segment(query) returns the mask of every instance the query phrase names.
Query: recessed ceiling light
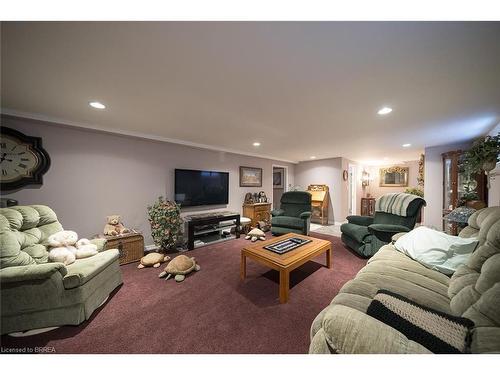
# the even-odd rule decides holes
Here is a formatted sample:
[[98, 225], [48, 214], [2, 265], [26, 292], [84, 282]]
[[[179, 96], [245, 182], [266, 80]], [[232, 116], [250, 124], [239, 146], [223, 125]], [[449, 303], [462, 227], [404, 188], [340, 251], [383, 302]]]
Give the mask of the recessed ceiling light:
[[410, 143], [406, 143], [401, 146], [406, 148], [411, 146], [411, 144]]
[[262, 144], [259, 142], [255, 142], [254, 141], [253, 146], [258, 147]]
[[386, 115], [392, 112], [393, 111], [392, 108], [388, 107], [381, 107], [383, 108], [379, 109], [377, 113], [380, 115]]
[[91, 101], [90, 103], [89, 101], [89, 105], [94, 108], [99, 109], [105, 109], [106, 107], [105, 105], [99, 102], [95, 101]]
[[316, 156], [310, 156], [310, 159], [316, 159]]

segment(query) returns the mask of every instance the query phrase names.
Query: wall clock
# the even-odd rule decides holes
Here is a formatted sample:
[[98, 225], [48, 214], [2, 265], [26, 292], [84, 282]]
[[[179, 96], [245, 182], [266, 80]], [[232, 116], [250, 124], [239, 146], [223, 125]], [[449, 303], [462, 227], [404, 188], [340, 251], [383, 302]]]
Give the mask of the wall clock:
[[343, 180], [346, 181], [348, 180], [348, 172], [347, 170], [343, 170]]
[[43, 149], [41, 138], [27, 136], [20, 132], [10, 128], [1, 126], [0, 135], [0, 168], [1, 174], [0, 179], [2, 191], [8, 191], [15, 190], [30, 185], [40, 185], [43, 183], [42, 176], [46, 173], [50, 166], [50, 158], [47, 152]]

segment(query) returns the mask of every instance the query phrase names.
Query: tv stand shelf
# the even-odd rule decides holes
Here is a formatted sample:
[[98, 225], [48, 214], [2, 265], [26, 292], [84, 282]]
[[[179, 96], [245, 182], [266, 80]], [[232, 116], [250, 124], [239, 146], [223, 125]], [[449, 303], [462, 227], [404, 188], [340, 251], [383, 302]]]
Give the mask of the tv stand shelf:
[[[215, 212], [215, 213], [187, 216], [186, 218], [188, 229], [188, 249], [192, 251], [195, 247], [195, 241], [204, 239], [203, 245], [224, 241], [233, 238], [239, 238], [240, 236], [239, 230], [240, 226], [240, 216], [238, 213], [230, 212]], [[235, 227], [235, 237], [223, 237], [222, 232]]]

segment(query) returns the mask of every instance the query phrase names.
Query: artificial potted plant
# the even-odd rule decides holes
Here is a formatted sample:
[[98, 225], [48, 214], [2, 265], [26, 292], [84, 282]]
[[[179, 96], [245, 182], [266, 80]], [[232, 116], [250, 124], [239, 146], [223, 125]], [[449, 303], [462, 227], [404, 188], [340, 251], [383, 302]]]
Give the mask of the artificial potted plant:
[[465, 171], [469, 174], [478, 173], [482, 170], [489, 172], [495, 168], [496, 164], [499, 160], [500, 150], [500, 132], [496, 135], [483, 137], [475, 141], [469, 150], [465, 151], [463, 164]]
[[462, 164], [462, 168], [467, 175], [471, 176], [476, 173], [480, 173], [484, 171], [488, 177], [488, 188], [490, 187], [489, 180], [489, 172], [495, 168], [496, 164], [499, 160], [500, 152], [500, 133], [497, 133], [497, 135], [481, 138], [475, 141], [470, 149], [464, 152]]
[[151, 227], [151, 234], [154, 241], [161, 251], [165, 252], [172, 249], [175, 249], [179, 237], [181, 233], [181, 228], [183, 221], [180, 215], [180, 207], [177, 203], [166, 200], [160, 196], [154, 204], [147, 207], [148, 217]]

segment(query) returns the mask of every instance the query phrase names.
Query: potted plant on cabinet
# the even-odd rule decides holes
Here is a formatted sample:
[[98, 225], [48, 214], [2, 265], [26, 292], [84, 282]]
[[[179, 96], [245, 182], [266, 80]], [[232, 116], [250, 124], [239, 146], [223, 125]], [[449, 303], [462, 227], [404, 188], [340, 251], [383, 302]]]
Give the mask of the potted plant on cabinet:
[[484, 171], [488, 177], [488, 188], [490, 187], [489, 178], [489, 172], [495, 168], [496, 164], [499, 160], [500, 150], [500, 132], [497, 135], [484, 137], [475, 141], [470, 149], [464, 152], [462, 164], [462, 167], [465, 173], [469, 176]]

